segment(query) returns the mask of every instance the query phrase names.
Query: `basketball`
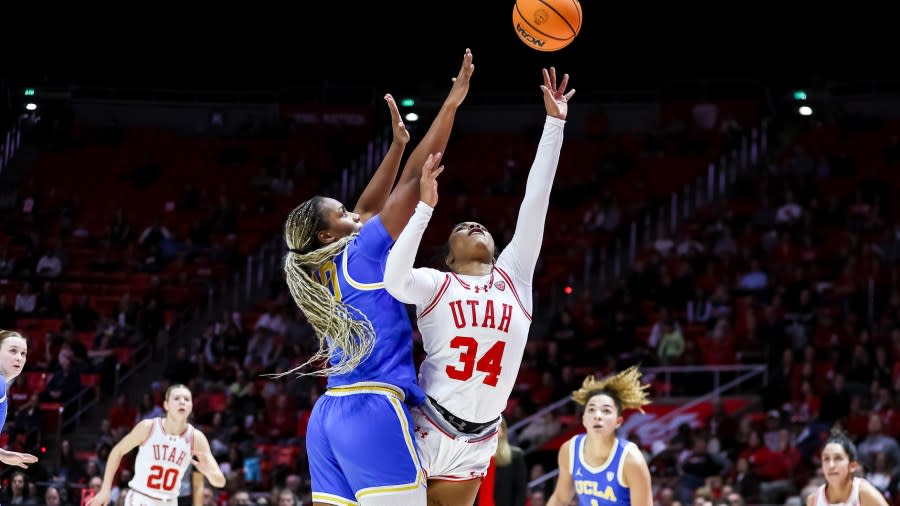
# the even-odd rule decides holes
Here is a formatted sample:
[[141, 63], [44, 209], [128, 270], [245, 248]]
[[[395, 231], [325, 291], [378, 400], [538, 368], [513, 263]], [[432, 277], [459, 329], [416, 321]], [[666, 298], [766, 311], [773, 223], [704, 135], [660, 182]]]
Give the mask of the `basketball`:
[[534, 49], [547, 52], [561, 49], [569, 45], [575, 38], [580, 31], [582, 20], [582, 9], [578, 0], [517, 0], [513, 9], [513, 24], [516, 34], [525, 44]]

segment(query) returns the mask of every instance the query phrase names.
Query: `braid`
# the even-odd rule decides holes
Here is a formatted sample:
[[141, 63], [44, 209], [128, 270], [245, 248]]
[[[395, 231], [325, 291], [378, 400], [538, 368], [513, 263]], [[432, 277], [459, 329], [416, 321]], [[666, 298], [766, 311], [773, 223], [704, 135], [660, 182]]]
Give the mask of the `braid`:
[[579, 404], [583, 406], [594, 396], [600, 394], [608, 395], [615, 401], [620, 413], [624, 409], [637, 409], [643, 413], [642, 407], [650, 403], [646, 390], [649, 388], [649, 384], [641, 384], [641, 372], [635, 365], [615, 375], [601, 380], [596, 380], [592, 374], [585, 379], [581, 388], [573, 392], [572, 397]]
[[[315, 331], [319, 342], [317, 352], [304, 363], [288, 371], [274, 375], [280, 377], [294, 372], [300, 376], [319, 376], [348, 373], [370, 354], [374, 346], [375, 332], [366, 315], [352, 306], [336, 300], [330, 291], [310, 274], [343, 250], [357, 234], [350, 235], [332, 243], [319, 247], [317, 233], [325, 227], [320, 212], [322, 197], [313, 197], [294, 209], [288, 217], [285, 228], [285, 239], [290, 251], [286, 257], [284, 267], [287, 284], [292, 297]], [[303, 373], [302, 369], [316, 362], [329, 360], [336, 357], [337, 363], [315, 372]]]

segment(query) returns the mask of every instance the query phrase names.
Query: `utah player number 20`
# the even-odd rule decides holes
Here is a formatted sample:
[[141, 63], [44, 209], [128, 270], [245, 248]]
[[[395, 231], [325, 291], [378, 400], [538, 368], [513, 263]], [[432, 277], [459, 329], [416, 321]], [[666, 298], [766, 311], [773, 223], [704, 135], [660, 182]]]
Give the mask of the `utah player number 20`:
[[449, 377], [454, 380], [465, 381], [471, 378], [475, 370], [487, 373], [482, 383], [493, 387], [497, 385], [501, 367], [502, 358], [505, 347], [505, 341], [496, 341], [479, 359], [478, 354], [478, 343], [474, 338], [465, 336], [455, 336], [450, 343], [450, 347], [461, 350], [459, 361], [462, 367], [447, 365], [446, 370]]
[[166, 469], [158, 465], [153, 465], [150, 469], [151, 472], [148, 477], [147, 482], [147, 488], [158, 490], [172, 491], [175, 486], [179, 471], [177, 468], [170, 468]]

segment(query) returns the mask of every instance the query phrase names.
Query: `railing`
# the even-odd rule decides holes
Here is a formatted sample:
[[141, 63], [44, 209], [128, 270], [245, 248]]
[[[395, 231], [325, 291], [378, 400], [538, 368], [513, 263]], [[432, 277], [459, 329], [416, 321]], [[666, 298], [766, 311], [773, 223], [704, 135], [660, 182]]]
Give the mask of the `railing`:
[[635, 221], [616, 230], [609, 245], [597, 253], [589, 247], [585, 251], [585, 265], [581, 281], [584, 287], [590, 286], [597, 295], [617, 280], [629, 269], [640, 249], [667, 234], [674, 234], [680, 222], [693, 214], [699, 209], [724, 197], [733, 183], [741, 176], [753, 170], [767, 151], [767, 126], [764, 121], [760, 129], [753, 128], [749, 136], [744, 136], [740, 147], [722, 155], [717, 163], [710, 163], [705, 174], [684, 186], [680, 191], [672, 192], [664, 204], [644, 210]]
[[256, 300], [259, 291], [265, 287], [267, 280], [271, 279], [281, 268], [283, 258], [287, 251], [283, 240], [280, 234], [276, 234], [258, 248], [256, 252], [248, 255], [243, 268], [238, 270], [228, 277], [216, 283], [210, 284], [207, 290], [207, 302], [201, 307], [202, 313], [198, 319], [201, 324], [222, 314], [225, 309], [236, 310], [248, 303]]
[[[208, 288], [205, 314], [207, 318], [218, 316], [224, 307], [238, 308], [256, 299], [258, 290], [263, 288], [267, 280], [272, 279], [281, 268], [287, 249], [281, 234], [276, 234], [251, 255], [247, 256], [244, 268], [234, 273], [230, 278]], [[391, 130], [386, 130], [373, 141], [369, 142], [363, 154], [341, 171], [340, 177], [329, 185], [327, 194], [336, 195], [343, 202], [350, 205], [352, 200], [366, 184], [389, 148], [389, 139], [392, 134]]]
[[[678, 366], [641, 368], [644, 382], [653, 382], [661, 379], [666, 384], [672, 384], [673, 379], [681, 375], [691, 375], [694, 380], [700, 375], [709, 375], [711, 388], [706, 395], [730, 390], [760, 375], [765, 379], [766, 368], [762, 365], [715, 365], [711, 366]], [[562, 407], [570, 405], [572, 398], [567, 396], [552, 403], [532, 414], [513, 424], [507, 429], [511, 438], [515, 438], [522, 429], [533, 421]], [[665, 399], [672, 399], [671, 391], [667, 390], [660, 393], [656, 398]], [[728, 377], [723, 384], [723, 375]], [[689, 405], [696, 405], [692, 401]], [[759, 392], [757, 388], [753, 393]]]
[[21, 121], [17, 121], [15, 125], [8, 131], [4, 134], [0, 135], [0, 142], [2, 142], [0, 152], [0, 175], [3, 171], [10, 162], [12, 158], [21, 145], [22, 130]]
[[[72, 413], [60, 422], [59, 431], [56, 435], [58, 442], [61, 432], [65, 432], [68, 427], [74, 424], [76, 430], [80, 425], [82, 415], [98, 403], [100, 399], [98, 387], [88, 387], [83, 389], [74, 397], [70, 399], [64, 404], [60, 413]], [[151, 341], [146, 341], [131, 351], [130, 359], [131, 363], [129, 367], [125, 367], [126, 364], [116, 361], [112, 396], [115, 397], [118, 393], [120, 385], [143, 368], [152, 358], [153, 352], [152, 348], [156, 340], [155, 335]], [[89, 394], [93, 394], [92, 398], [87, 398]]]
[[361, 155], [346, 168], [341, 171], [341, 177], [330, 186], [330, 194], [339, 196], [340, 200], [349, 206], [355, 201], [388, 151], [393, 132], [389, 129], [377, 135], [375, 140], [368, 143], [365, 152]]
[[[699, 373], [707, 373], [712, 375], [715, 387], [710, 391], [664, 414], [654, 421], [657, 426], [667, 426], [695, 407], [706, 402], [719, 400], [723, 393], [731, 391], [757, 377], [765, 378], [767, 368], [763, 365], [724, 365], [722, 366], [683, 366], [642, 368], [644, 381], [652, 381], [657, 378], [664, 377], [668, 383], [675, 376], [686, 374], [695, 375]], [[571, 397], [565, 397], [509, 427], [508, 432], [511, 438], [515, 438], [519, 431], [535, 419], [554, 411], [573, 402]], [[528, 487], [530, 489], [556, 477], [559, 473], [559, 469], [555, 469], [529, 482]], [[722, 374], [739, 374], [736, 378], [722, 384]]]

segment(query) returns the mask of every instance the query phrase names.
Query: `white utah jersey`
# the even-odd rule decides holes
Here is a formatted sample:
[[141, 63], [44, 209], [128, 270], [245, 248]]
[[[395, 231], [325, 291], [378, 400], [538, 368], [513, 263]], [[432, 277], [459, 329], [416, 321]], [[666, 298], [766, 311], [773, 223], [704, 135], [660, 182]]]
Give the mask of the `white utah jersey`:
[[426, 203], [420, 202], [410, 220], [399, 236], [387, 259], [384, 274], [385, 289], [398, 300], [416, 306], [419, 327], [427, 356], [420, 368], [419, 383], [426, 393], [454, 416], [478, 424], [495, 420], [505, 408], [517, 376], [531, 324], [532, 298], [532, 279], [540, 252], [552, 184], [559, 159], [565, 121], [548, 116], [528, 178], [514, 233], [508, 245], [504, 248], [490, 274], [483, 276], [463, 276], [427, 268], [414, 268], [415, 256], [433, 211]]
[[816, 501], [815, 506], [860, 506], [859, 490], [860, 478], [858, 477], [854, 477], [852, 483], [850, 493], [846, 501], [839, 503], [829, 503], [826, 494], [826, 484], [819, 486], [816, 495]]
[[430, 270], [433, 274], [443, 279], [440, 289], [434, 299], [427, 304], [417, 306], [418, 324], [427, 356], [420, 367], [419, 382], [424, 391], [452, 414], [469, 422], [482, 423], [496, 419], [505, 408], [518, 374], [531, 323], [531, 289], [515, 279], [507, 266], [503, 264], [502, 259], [488, 276], [466, 276]]
[[147, 438], [139, 447], [134, 467], [134, 475], [129, 484], [130, 488], [150, 498], [166, 500], [170, 499], [177, 500], [181, 489], [182, 480], [192, 461], [194, 429], [192, 425], [188, 424], [187, 429], [180, 435], [167, 434], [163, 427], [163, 418], [154, 418], [150, 433]]

